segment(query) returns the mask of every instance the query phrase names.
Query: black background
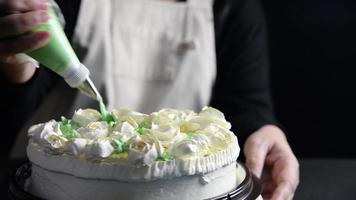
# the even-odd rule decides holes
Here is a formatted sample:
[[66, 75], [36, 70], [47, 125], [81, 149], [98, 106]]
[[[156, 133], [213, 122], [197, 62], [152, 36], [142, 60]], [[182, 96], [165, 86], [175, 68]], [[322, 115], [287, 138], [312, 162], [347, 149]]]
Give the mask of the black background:
[[298, 157], [356, 157], [356, 132], [355, 128], [356, 122], [356, 12], [356, 0], [301, 0], [295, 1], [287, 0], [262, 0], [269, 28], [272, 85], [273, 95], [277, 117], [284, 126], [287, 132], [290, 144]]

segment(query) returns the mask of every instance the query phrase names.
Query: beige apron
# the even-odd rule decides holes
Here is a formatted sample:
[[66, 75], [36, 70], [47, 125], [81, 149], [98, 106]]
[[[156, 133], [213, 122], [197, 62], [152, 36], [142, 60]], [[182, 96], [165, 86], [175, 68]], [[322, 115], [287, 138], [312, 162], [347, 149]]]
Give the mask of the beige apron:
[[[91, 0], [82, 0], [76, 28], [74, 34], [73, 45], [81, 60], [89, 69], [93, 80], [107, 101], [108, 108], [127, 108], [146, 113], [152, 112], [165, 107], [199, 110], [209, 104], [212, 86], [216, 76], [215, 40], [212, 8], [213, 0], [188, 0], [184, 2], [173, 2], [158, 0], [107, 0], [103, 1]], [[55, 111], [56, 105], [63, 101], [63, 95], [55, 91], [50, 101], [45, 101], [41, 112], [29, 124], [45, 121], [54, 118], [58, 118], [59, 113], [72, 112], [77, 108], [97, 107], [97, 102], [91, 100], [87, 97], [79, 93], [72, 100], [67, 93], [67, 101], [72, 101], [72, 108]], [[26, 140], [22, 135], [22, 141], [18, 147], [24, 149]], [[57, 97], [62, 100], [56, 101]]]
[[[187, 0], [187, 2], [171, 2], [156, 0], [108, 0], [104, 1], [90, 0], [83, 0], [75, 33], [75, 42], [78, 52], [84, 52], [82, 61], [90, 70], [94, 76], [94, 81], [100, 88], [104, 88], [109, 108], [128, 108], [138, 111], [147, 113], [155, 111], [164, 107], [199, 110], [209, 103], [212, 85], [215, 79], [216, 71], [214, 30], [212, 6], [212, 0]], [[87, 98], [83, 96], [78, 98], [75, 104], [75, 108], [82, 106], [84, 102], [88, 103]]]

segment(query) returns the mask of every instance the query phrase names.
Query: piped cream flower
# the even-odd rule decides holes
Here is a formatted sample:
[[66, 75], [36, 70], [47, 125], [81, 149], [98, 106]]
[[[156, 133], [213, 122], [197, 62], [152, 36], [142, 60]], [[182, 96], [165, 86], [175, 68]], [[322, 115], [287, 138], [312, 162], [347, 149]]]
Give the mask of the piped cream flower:
[[198, 155], [199, 150], [200, 151], [198, 143], [194, 140], [184, 140], [180, 142], [176, 144], [175, 144], [171, 150], [172, 155], [176, 158], [194, 157], [194, 156]]
[[127, 122], [132, 126], [135, 128], [136, 128], [143, 122], [144, 122], [147, 116], [146, 114], [141, 113], [137, 112], [127, 109], [114, 109], [112, 112], [114, 118], [119, 124], [122, 123]]
[[72, 118], [73, 121], [77, 123], [82, 127], [86, 127], [89, 124], [93, 122], [99, 121], [101, 117], [101, 114], [97, 111], [93, 109], [79, 109], [79, 110], [75, 112]]
[[205, 135], [209, 138], [210, 142], [210, 146], [221, 149], [227, 148], [226, 147], [233, 138], [235, 138], [234, 134], [229, 130], [227, 130], [221, 127], [214, 124], [212, 124], [201, 130], [199, 130], [195, 133], [197, 134], [201, 134]]
[[[200, 113], [199, 112], [199, 116], [202, 117], [196, 121], [204, 122], [202, 123], [205, 124], [208, 122], [216, 124], [226, 129], [231, 129], [231, 124], [228, 122], [227, 122], [223, 113], [216, 109], [211, 107], [204, 107]], [[202, 126], [203, 129], [206, 126]]]
[[64, 137], [62, 136], [64, 135], [57, 133], [59, 132], [50, 132], [47, 134], [45, 134], [43, 138], [48, 144], [47, 146], [48, 146], [52, 149], [57, 149], [61, 148], [65, 145], [68, 140]]
[[159, 110], [161, 111], [151, 113], [151, 115], [149, 116], [151, 123], [155, 124], [159, 126], [170, 125], [179, 125], [183, 122], [189, 120], [192, 116], [197, 115], [192, 111], [181, 111], [173, 109], [166, 108], [166, 109]]
[[98, 158], [104, 158], [108, 157], [113, 153], [114, 149], [114, 148], [111, 144], [111, 140], [108, 138], [104, 138], [91, 142], [93, 143], [88, 144], [88, 150], [87, 154], [90, 154], [89, 157]]
[[182, 134], [180, 131], [180, 127], [168, 125], [163, 125], [165, 126], [156, 126], [151, 128], [153, 129], [149, 132], [156, 138], [157, 138], [164, 147], [169, 148], [175, 143], [176, 143], [186, 138], [187, 137], [186, 134]]
[[129, 146], [128, 155], [129, 162], [137, 166], [145, 166], [150, 164], [156, 160], [160, 155], [162, 155], [164, 150], [157, 139], [156, 139], [151, 135], [146, 135], [142, 137], [138, 136], [134, 137], [128, 141]]
[[38, 143], [42, 145], [51, 149], [58, 149], [63, 147], [68, 140], [64, 137], [59, 127], [59, 124], [54, 120], [52, 120], [46, 123], [37, 125], [30, 127], [28, 135], [32, 138]]
[[76, 138], [72, 141], [67, 142], [67, 143], [64, 148], [64, 152], [65, 152], [72, 155], [77, 156], [78, 156], [85, 152], [86, 147], [87, 143], [87, 140], [82, 138]]
[[97, 121], [99, 122], [92, 122], [87, 125], [87, 127], [83, 127], [78, 129], [77, 131], [79, 134], [81, 138], [89, 139], [91, 140], [95, 140], [102, 137], [106, 137], [108, 135], [109, 131], [109, 126], [106, 122], [102, 121]]

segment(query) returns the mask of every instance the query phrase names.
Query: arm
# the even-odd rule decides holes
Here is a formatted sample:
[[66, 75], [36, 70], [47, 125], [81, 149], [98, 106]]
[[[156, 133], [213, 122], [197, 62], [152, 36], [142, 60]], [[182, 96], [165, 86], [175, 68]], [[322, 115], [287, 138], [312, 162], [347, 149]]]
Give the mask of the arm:
[[267, 51], [265, 22], [261, 12], [255, 0], [248, 0], [236, 1], [228, 0], [218, 3], [222, 1], [216, 1], [215, 8], [216, 12], [215, 21], [217, 57], [217, 76], [211, 101], [211, 104], [224, 112], [229, 120], [233, 123], [233, 130], [238, 134], [240, 142], [244, 143], [247, 137], [254, 131], [266, 124], [277, 124], [273, 114], [273, 110], [269, 88], [269, 64]]
[[268, 57], [266, 40], [266, 26], [260, 6], [256, 0], [244, 0], [238, 1], [227, 0], [223, 1], [216, 1], [215, 6], [215, 15], [217, 51], [217, 76], [211, 101], [211, 105], [221, 110], [225, 113], [227, 118], [233, 124], [233, 130], [238, 136], [241, 145], [244, 145], [244, 151], [246, 158], [246, 165], [251, 171], [262, 179], [264, 187], [263, 195], [265, 198], [280, 199], [288, 199], [292, 198], [299, 181], [299, 174], [298, 163], [289, 146], [283, 131], [279, 128], [273, 114], [273, 109], [270, 95], [269, 80]]
[[36, 94], [29, 86], [36, 82], [37, 78], [37, 74], [35, 66], [32, 62], [25, 61], [19, 58], [17, 54], [31, 51], [45, 45], [49, 38], [49, 33], [43, 32], [32, 34], [20, 35], [47, 21], [49, 16], [46, 13], [47, 6], [46, 2], [30, 0], [2, 0], [0, 3], [0, 12], [8, 14], [0, 16], [0, 80], [1, 102], [0, 107], [3, 138], [6, 142], [1, 145], [0, 151], [1, 155], [7, 155], [13, 140], [16, 136], [15, 134], [28, 116], [27, 110], [38, 104], [36, 97], [32, 97], [29, 93]]
[[[35, 40], [39, 37], [33, 34], [25, 38], [16, 37], [16, 39], [10, 40], [0, 40], [0, 82], [1, 100], [0, 107], [1, 115], [0, 120], [2, 124], [5, 139], [7, 142], [1, 145], [0, 152], [2, 156], [7, 154], [17, 133], [25, 122], [29, 119], [41, 103], [45, 96], [58, 81], [62, 81], [56, 74], [43, 67], [36, 69], [34, 65], [30, 62], [20, 62], [16, 58], [16, 53], [28, 52], [41, 46], [32, 45], [45, 42], [45, 40]], [[71, 38], [76, 23], [77, 13], [79, 9], [80, 1], [68, 0], [63, 0], [58, 3], [65, 17], [66, 21], [65, 31], [68, 37]], [[15, 0], [5, 0], [0, 2], [0, 9], [8, 10], [14, 6], [22, 4], [14, 4]], [[31, 3], [37, 4], [41, 0], [16, 0], [16, 2], [21, 2], [30, 7], [22, 8], [26, 14], [26, 10], [32, 10]], [[32, 24], [31, 26], [23, 27], [21, 32], [31, 29], [39, 23], [30, 20], [27, 15], [28, 24]], [[18, 26], [22, 23], [18, 19], [12, 21], [9, 26]], [[0, 18], [0, 24], [7, 21]], [[29, 42], [24, 44], [24, 40]], [[24, 50], [23, 46], [27, 47]], [[13, 48], [18, 46], [20, 48]]]
[[4, 156], [8, 154], [11, 147], [13, 141], [16, 137], [17, 132], [21, 129], [23, 124], [30, 118], [40, 104], [42, 98], [48, 91], [52, 85], [56, 83], [57, 79], [56, 75], [43, 68], [41, 68], [36, 70], [35, 74], [25, 83], [19, 84], [10, 82], [0, 75], [0, 88], [1, 94], [0, 113], [1, 111], [0, 119], [2, 126], [2, 131], [4, 140], [0, 148], [0, 154]]

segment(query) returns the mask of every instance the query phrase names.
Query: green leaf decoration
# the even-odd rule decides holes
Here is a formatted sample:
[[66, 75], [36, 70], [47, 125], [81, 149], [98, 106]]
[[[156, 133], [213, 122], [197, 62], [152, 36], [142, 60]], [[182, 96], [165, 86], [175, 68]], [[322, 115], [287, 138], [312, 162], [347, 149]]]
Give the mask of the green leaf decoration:
[[140, 127], [148, 129], [151, 129], [151, 125], [145, 122], [143, 122], [138, 126]]
[[114, 150], [115, 153], [120, 153], [128, 151], [128, 147], [127, 143], [123, 141], [120, 139], [116, 139], [112, 141], [114, 142], [114, 146], [115, 147]]
[[145, 131], [146, 128], [142, 127], [139, 127], [135, 128], [135, 131], [141, 135], [143, 135]]
[[188, 139], [192, 139], [193, 135], [193, 133], [194, 132], [190, 131], [186, 133], [188, 138]]
[[76, 137], [76, 130], [80, 128], [79, 124], [78, 124], [71, 120], [69, 120], [64, 117], [62, 117], [60, 122], [59, 123], [61, 132], [62, 132], [66, 139], [70, 140], [70, 141], [75, 139]]
[[117, 123], [112, 114], [108, 113], [104, 116], [103, 115], [101, 120], [106, 122], [110, 125], [109, 126], [113, 128], [114, 127], [118, 124]]
[[146, 129], [150, 129], [151, 127], [148, 123], [144, 122], [142, 123], [136, 128], [135, 127], [135, 131], [141, 135], [143, 135], [145, 133]]
[[118, 123], [114, 120], [115, 121], [109, 121], [109, 123], [108, 123], [110, 127], [114, 128], [117, 124]]
[[165, 161], [169, 161], [174, 159], [174, 158], [172, 154], [168, 152], [165, 152], [161, 155], [163, 156], [158, 157], [158, 160]]

